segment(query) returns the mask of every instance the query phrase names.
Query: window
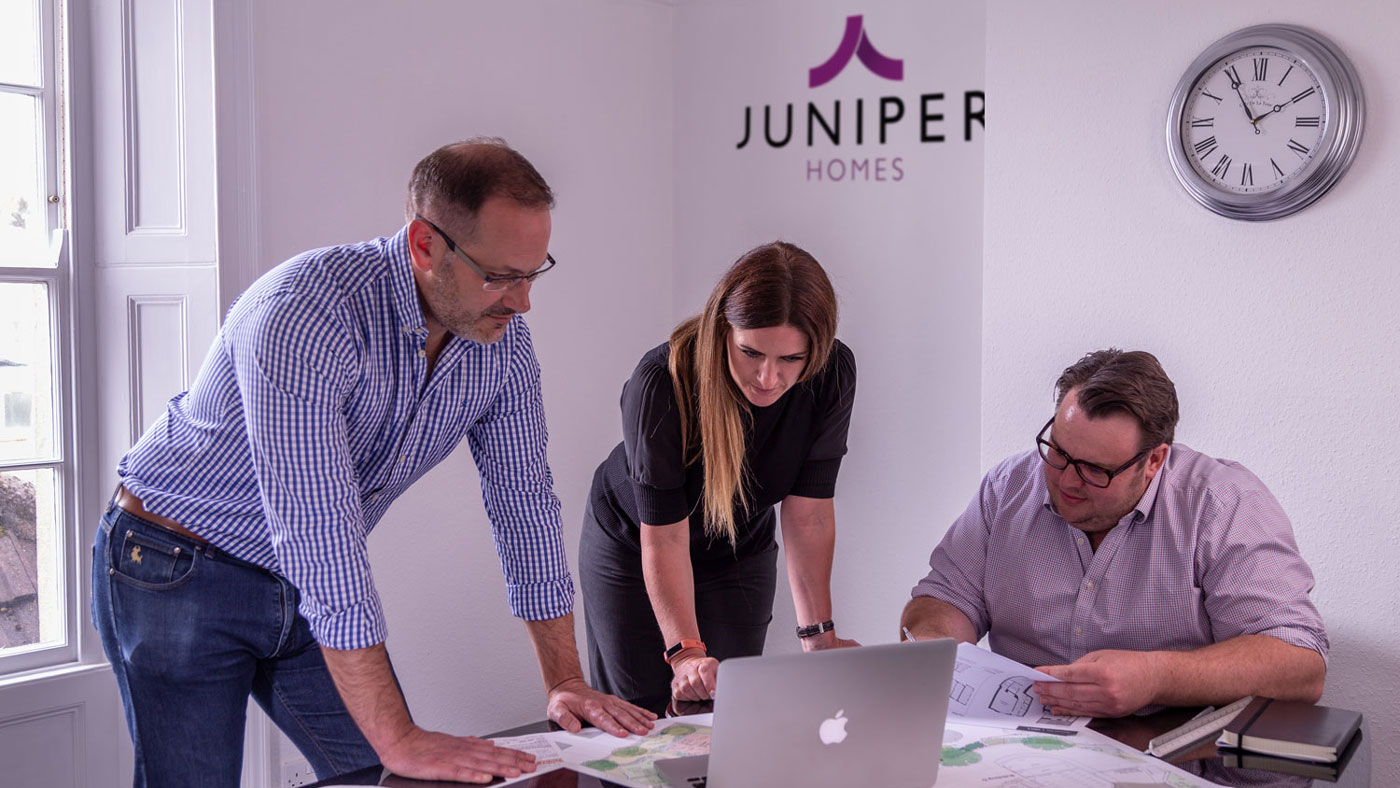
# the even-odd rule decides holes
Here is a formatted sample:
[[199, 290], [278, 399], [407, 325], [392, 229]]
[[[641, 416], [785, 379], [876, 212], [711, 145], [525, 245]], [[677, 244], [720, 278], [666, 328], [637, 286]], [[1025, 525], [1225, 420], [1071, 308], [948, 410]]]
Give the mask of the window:
[[55, 0], [0, 0], [0, 403], [4, 403], [0, 421], [0, 675], [72, 658], [74, 608], [69, 598], [71, 495], [73, 474], [68, 453], [65, 383], [70, 377], [64, 349], [71, 333], [67, 286], [69, 279], [61, 195], [62, 107], [59, 8]]

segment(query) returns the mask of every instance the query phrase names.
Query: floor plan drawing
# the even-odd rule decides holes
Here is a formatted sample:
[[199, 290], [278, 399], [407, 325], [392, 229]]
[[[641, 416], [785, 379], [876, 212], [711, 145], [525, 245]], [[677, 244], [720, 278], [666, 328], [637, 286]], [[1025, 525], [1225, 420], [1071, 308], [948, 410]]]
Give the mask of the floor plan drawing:
[[1024, 716], [1035, 702], [1035, 698], [1030, 691], [1032, 684], [1030, 679], [1018, 676], [1006, 679], [999, 685], [990, 702], [990, 708], [994, 711], [1013, 716]]
[[1086, 727], [1091, 718], [1054, 715], [1040, 703], [1032, 688], [1037, 681], [1058, 681], [1052, 677], [972, 644], [960, 643], [950, 693], [949, 714], [972, 722], [978, 721], [1003, 726], [1025, 725], [1069, 729]]

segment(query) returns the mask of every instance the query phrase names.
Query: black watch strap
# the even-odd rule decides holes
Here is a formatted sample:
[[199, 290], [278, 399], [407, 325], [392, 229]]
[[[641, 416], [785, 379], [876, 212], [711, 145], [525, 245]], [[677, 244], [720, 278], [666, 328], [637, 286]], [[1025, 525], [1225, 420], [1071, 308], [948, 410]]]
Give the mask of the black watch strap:
[[833, 631], [835, 627], [833, 621], [829, 619], [820, 623], [796, 627], [796, 633], [798, 638], [803, 639], [813, 637], [829, 631]]

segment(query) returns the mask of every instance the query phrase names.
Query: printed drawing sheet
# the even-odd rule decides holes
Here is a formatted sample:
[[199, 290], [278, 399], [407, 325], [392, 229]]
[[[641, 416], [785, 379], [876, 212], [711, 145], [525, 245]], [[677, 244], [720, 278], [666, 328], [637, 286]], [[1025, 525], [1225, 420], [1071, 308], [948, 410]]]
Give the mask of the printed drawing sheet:
[[956, 664], [950, 692], [949, 720], [1004, 727], [1024, 726], [1057, 729], [1085, 729], [1092, 718], [1054, 715], [1040, 703], [1031, 688], [1033, 683], [1039, 681], [1059, 681], [1051, 676], [969, 643], [959, 643]]
[[536, 756], [536, 772], [496, 785], [508, 785], [563, 767], [631, 788], [669, 788], [669, 784], [655, 769], [655, 762], [662, 759], [709, 754], [713, 715], [709, 713], [659, 719], [649, 734], [642, 736], [615, 737], [598, 729], [587, 728], [577, 734], [561, 731], [492, 739], [497, 745], [529, 752]]
[[937, 782], [937, 788], [1113, 788], [1126, 785], [1162, 786], [1166, 788], [1214, 788], [1215, 784], [1185, 772], [1169, 764], [1088, 729], [1084, 729], [1071, 736], [1033, 733], [1015, 729], [985, 727], [951, 719], [946, 727]]

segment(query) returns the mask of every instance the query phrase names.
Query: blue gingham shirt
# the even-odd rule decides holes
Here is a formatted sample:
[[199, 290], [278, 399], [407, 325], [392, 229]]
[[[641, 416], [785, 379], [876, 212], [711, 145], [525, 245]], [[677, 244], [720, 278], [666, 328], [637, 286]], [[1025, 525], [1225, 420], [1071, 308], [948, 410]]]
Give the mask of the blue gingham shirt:
[[475, 460], [513, 615], [537, 621], [570, 613], [574, 594], [563, 545], [559, 506], [546, 456], [547, 436], [537, 362], [526, 323], [517, 314], [499, 341], [486, 345], [451, 336], [430, 373], [424, 351], [427, 331], [411, 270], [405, 228], [393, 237], [311, 251], [283, 263], [258, 279], [234, 304], [190, 390], [171, 399], [166, 411], [122, 460], [118, 469], [124, 485], [152, 512], [176, 521], [228, 552], [287, 578], [301, 592], [300, 608], [319, 643], [341, 650], [382, 643], [387, 631], [367, 556], [366, 536], [396, 498], [466, 438]]

